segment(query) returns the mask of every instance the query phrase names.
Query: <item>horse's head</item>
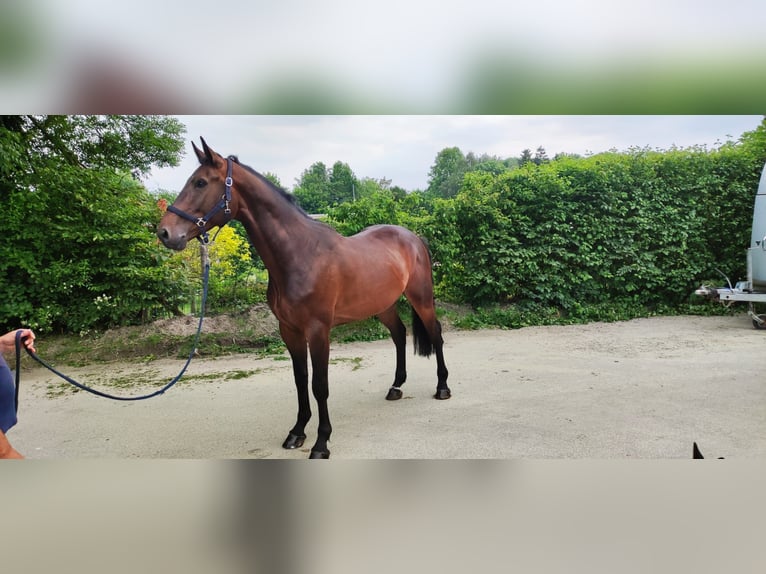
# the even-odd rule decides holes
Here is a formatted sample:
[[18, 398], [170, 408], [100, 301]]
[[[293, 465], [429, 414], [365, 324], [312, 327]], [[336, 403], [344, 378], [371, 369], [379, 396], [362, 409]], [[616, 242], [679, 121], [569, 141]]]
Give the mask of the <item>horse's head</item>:
[[224, 158], [209, 147], [201, 137], [202, 151], [192, 141], [192, 146], [198, 158], [200, 165], [189, 178], [181, 191], [160, 221], [157, 233], [159, 238], [166, 247], [176, 250], [183, 250], [189, 240], [201, 236], [206, 239], [208, 230], [216, 226], [223, 226], [235, 216], [236, 200], [232, 201], [232, 159]]

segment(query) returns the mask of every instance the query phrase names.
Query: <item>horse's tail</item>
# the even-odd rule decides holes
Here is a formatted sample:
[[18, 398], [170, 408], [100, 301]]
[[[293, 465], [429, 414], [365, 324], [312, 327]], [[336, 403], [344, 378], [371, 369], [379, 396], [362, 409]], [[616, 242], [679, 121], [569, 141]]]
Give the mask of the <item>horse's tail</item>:
[[429, 357], [432, 353], [434, 349], [434, 346], [430, 336], [422, 320], [415, 310], [416, 309], [412, 308], [412, 316], [413, 332], [414, 346], [416, 354], [425, 357]]
[[[413, 306], [412, 311], [413, 333], [414, 345], [416, 354], [425, 357], [429, 357], [434, 351], [434, 344], [421, 318]], [[425, 253], [429, 270], [429, 279], [431, 283], [431, 292], [433, 288], [432, 257], [429, 244], [425, 237], [419, 236], [420, 239], [425, 249]]]

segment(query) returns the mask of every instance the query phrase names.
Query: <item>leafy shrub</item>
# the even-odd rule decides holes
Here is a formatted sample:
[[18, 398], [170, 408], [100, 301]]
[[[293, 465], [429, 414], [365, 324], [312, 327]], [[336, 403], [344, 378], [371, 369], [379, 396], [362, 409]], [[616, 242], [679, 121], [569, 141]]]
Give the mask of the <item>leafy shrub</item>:
[[758, 129], [714, 150], [698, 147], [660, 151], [639, 148], [585, 157], [565, 156], [537, 165], [529, 162], [520, 169], [466, 172], [458, 195], [445, 200], [414, 192], [403, 198], [382, 191], [352, 203], [341, 204], [329, 211], [329, 221], [344, 235], [354, 234], [370, 224], [384, 223], [401, 224], [426, 237], [432, 251], [437, 295], [445, 300], [477, 306], [477, 315], [468, 321], [506, 326], [556, 321], [638, 317], [688, 304], [690, 292], [701, 282], [717, 277], [719, 267], [734, 279], [745, 276], [744, 249], [748, 246], [754, 195], [766, 156], [766, 121]]
[[761, 139], [745, 137], [739, 144], [728, 144], [713, 152], [703, 148], [675, 149], [663, 152], [637, 149], [582, 158], [566, 157], [537, 166], [529, 163], [522, 168], [497, 174], [468, 173], [456, 198], [436, 201], [426, 231], [436, 260], [435, 275], [440, 296], [477, 306], [526, 300], [572, 312], [582, 306], [617, 301], [653, 307], [682, 304], [699, 281], [715, 274], [715, 267], [725, 268], [732, 277], [741, 277], [745, 271], [744, 250], [748, 244], [754, 194], [766, 154]]

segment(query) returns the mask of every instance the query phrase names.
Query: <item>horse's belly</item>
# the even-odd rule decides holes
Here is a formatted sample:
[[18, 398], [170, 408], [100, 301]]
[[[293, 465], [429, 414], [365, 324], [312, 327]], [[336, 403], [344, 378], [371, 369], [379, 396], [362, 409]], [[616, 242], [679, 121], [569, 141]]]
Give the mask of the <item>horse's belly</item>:
[[334, 320], [335, 325], [361, 320], [380, 314], [390, 308], [399, 298], [401, 291], [395, 294], [391, 293], [386, 297], [376, 294], [371, 294], [367, 297], [359, 300], [339, 302], [335, 309]]
[[335, 307], [335, 324], [339, 324], [359, 320], [382, 313], [391, 307], [399, 298], [402, 294], [406, 285], [406, 280], [391, 274], [376, 276], [362, 270], [358, 276], [341, 285]]

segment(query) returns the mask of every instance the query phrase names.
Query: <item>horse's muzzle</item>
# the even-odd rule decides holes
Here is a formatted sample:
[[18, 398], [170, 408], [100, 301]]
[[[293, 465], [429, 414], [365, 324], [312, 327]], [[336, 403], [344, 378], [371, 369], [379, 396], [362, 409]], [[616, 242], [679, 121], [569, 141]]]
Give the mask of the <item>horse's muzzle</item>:
[[178, 251], [182, 250], [186, 247], [188, 240], [186, 234], [175, 235], [166, 227], [163, 226], [158, 229], [157, 234], [158, 237], [165, 247]]

